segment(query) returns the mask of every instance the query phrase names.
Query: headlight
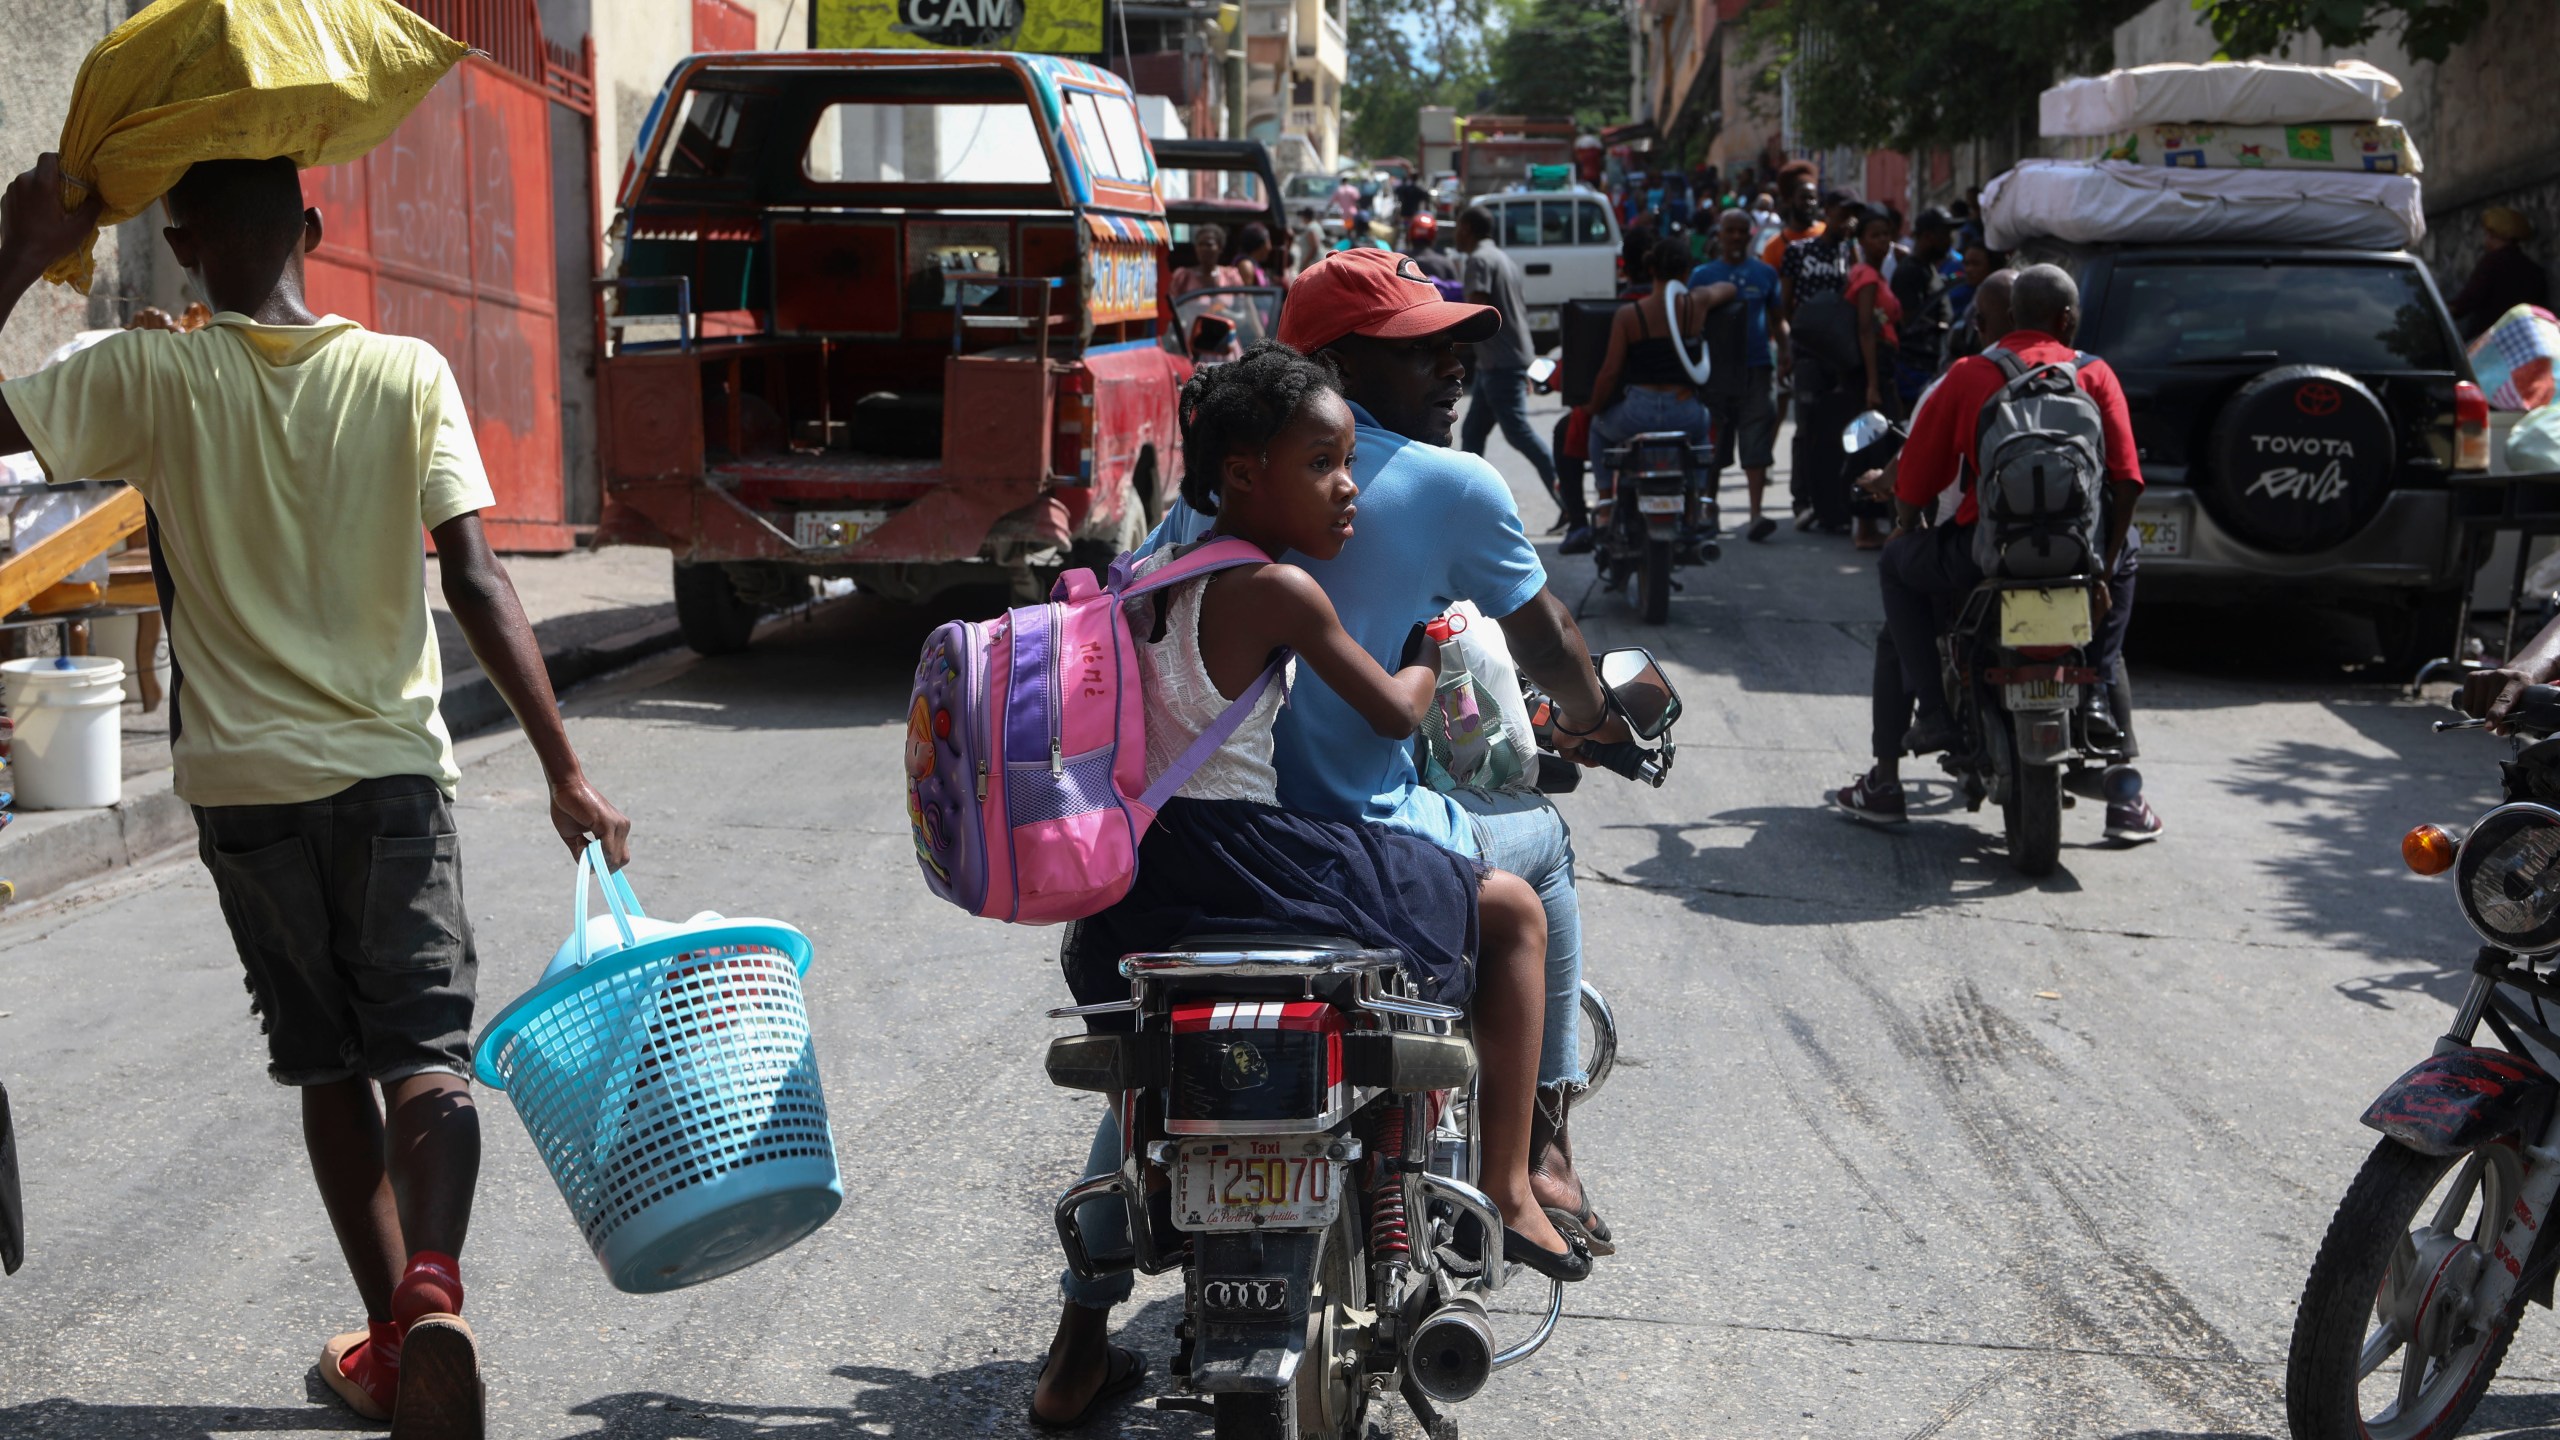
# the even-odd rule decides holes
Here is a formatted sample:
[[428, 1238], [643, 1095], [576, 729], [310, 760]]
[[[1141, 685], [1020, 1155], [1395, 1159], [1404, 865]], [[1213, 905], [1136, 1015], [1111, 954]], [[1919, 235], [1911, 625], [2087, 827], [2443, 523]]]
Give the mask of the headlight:
[[2453, 869], [2465, 920], [2490, 944], [2528, 955], [2560, 949], [2560, 811], [2537, 804], [2518, 803], [2498, 807], [2483, 817], [2461, 844]]

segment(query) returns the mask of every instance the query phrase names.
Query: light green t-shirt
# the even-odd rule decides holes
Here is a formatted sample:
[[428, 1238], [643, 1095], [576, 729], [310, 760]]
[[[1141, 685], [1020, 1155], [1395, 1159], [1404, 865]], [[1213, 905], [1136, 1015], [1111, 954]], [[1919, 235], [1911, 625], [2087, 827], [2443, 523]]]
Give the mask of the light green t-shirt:
[[169, 624], [173, 668], [174, 790], [187, 801], [207, 807], [319, 800], [366, 778], [427, 775], [451, 794], [459, 776], [438, 707], [442, 668], [421, 580], [422, 530], [494, 503], [457, 384], [444, 358], [424, 340], [376, 334], [334, 315], [313, 326], [267, 326], [228, 311], [195, 333], [132, 330], [0, 389], [52, 480], [128, 480], [146, 499], [174, 591]]

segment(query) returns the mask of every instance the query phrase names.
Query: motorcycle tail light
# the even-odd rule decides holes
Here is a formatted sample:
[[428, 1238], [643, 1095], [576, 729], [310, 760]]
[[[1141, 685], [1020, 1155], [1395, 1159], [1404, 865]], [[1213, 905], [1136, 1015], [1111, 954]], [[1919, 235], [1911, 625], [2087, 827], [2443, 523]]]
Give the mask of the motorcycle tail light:
[[2439, 875], [2452, 868], [2456, 858], [2457, 839], [2443, 827], [2430, 823], [2415, 826], [2403, 838], [2401, 848], [2403, 859], [2410, 870], [2420, 875], [2429, 876]]
[[1167, 1107], [1167, 1130], [1179, 1134], [1272, 1131], [1330, 1124], [1347, 1100], [1343, 1061], [1341, 1013], [1325, 1001], [1243, 1000], [1177, 1004], [1172, 1015], [1171, 1079]]
[[2062, 659], [2070, 655], [2074, 647], [2068, 645], [2016, 646], [2014, 653], [2022, 659], [2036, 661], [2046, 661]]
[[2453, 468], [2458, 471], [2484, 472], [2490, 468], [2490, 406], [2485, 394], [2471, 381], [2457, 381], [2455, 391], [2455, 448]]

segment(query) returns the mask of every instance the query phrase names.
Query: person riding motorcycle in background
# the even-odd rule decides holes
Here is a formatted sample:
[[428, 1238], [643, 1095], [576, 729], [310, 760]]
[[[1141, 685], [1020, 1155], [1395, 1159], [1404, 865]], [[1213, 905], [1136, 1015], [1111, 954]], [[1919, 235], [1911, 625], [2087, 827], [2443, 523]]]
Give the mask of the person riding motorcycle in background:
[[1407, 252], [1426, 276], [1436, 281], [1459, 282], [1461, 278], [1461, 258], [1441, 239], [1439, 220], [1428, 212], [1412, 216], [1407, 228]]
[[1695, 446], [1707, 443], [1710, 416], [1680, 354], [1684, 345], [1696, 347], [1706, 314], [1738, 296], [1735, 284], [1719, 283], [1685, 291], [1676, 307], [1669, 304], [1669, 285], [1688, 272], [1689, 256], [1683, 241], [1659, 240], [1648, 258], [1648, 271], [1656, 278], [1650, 294], [1621, 308], [1613, 318], [1606, 350], [1593, 388], [1589, 451], [1596, 495], [1592, 515], [1595, 528], [1609, 525], [1615, 486], [1608, 452], [1639, 434], [1678, 430]]
[[[1889, 638], [1898, 659], [1902, 685], [1920, 713], [1893, 753], [1927, 754], [1947, 749], [1961, 739], [1942, 687], [1937, 644], [1950, 608], [1983, 579], [1973, 557], [1975, 419], [2006, 382], [1997, 363], [1976, 355], [1956, 363], [1922, 401], [1898, 461], [1893, 489], [1898, 523], [1878, 566]], [[2127, 719], [2131, 702], [2123, 680], [2121, 648], [2132, 596], [2132, 510], [2143, 480], [2122, 387], [2103, 360], [2087, 357], [2077, 370], [2078, 384], [2099, 407], [2104, 438], [2106, 583], [2093, 596], [2092, 668], [2110, 680], [2104, 691], [2121, 698]], [[2082, 359], [2071, 346], [2078, 324], [2076, 283], [2057, 266], [2035, 265], [2017, 273], [2008, 290], [2015, 325], [1995, 343], [2031, 366]], [[1906, 818], [1907, 807], [1895, 767], [1880, 753], [1878, 766], [1828, 798], [1852, 817], [1890, 823]], [[2163, 827], [2139, 793], [2108, 808], [2107, 836], [2124, 842], [2155, 839]], [[1923, 518], [1944, 492], [1960, 483], [1964, 489], [1955, 511], [1943, 522], [1923, 528]], [[1975, 308], [1987, 320], [1997, 320], [1995, 286], [1986, 282]], [[1881, 753], [1891, 742], [1880, 687], [1877, 746]]]

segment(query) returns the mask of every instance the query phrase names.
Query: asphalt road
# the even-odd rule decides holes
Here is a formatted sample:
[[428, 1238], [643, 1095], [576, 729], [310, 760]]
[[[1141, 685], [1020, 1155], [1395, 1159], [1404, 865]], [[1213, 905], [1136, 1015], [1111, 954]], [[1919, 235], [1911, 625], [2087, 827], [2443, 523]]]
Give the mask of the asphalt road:
[[[2280, 1434], [2282, 1350], [2310, 1255], [2370, 1137], [2355, 1117], [2440, 1029], [2466, 947], [2448, 887], [2402, 873], [2394, 838], [2417, 819], [2464, 819], [2488, 800], [2499, 742], [2428, 733], [2429, 710], [2352, 670], [2353, 628], [2280, 613], [2145, 614], [2136, 654], [2150, 787], [2170, 834], [2145, 850], [2104, 848], [2094, 804], [2069, 813], [2062, 871], [2034, 884], [2006, 869], [1992, 815], [1966, 816], [1940, 784], [1906, 833], [1861, 830], [1816, 803], [1863, 763], [1874, 581], [1847, 543], [1787, 534], [1690, 575], [1668, 626], [1647, 631], [1606, 595], [1584, 606], [1594, 639], [1654, 645], [1687, 698], [1678, 772], [1658, 793], [1597, 776], [1562, 804], [1580, 849], [1593, 978], [1618, 999], [1624, 1066], [1581, 1130], [1590, 1174], [1622, 1241], [1547, 1350], [1459, 1412], [1469, 1436], [2231, 1437]], [[485, 1096], [488, 1166], [465, 1275], [488, 1356], [495, 1434], [512, 1440], [1014, 1435], [1055, 1307], [1049, 1199], [1077, 1173], [1094, 1101], [1050, 1089], [1038, 1063], [1060, 995], [1050, 934], [961, 918], [917, 882], [899, 792], [899, 723], [919, 625], [854, 604], [784, 628], [743, 658], [659, 661], [576, 694], [571, 725], [597, 781], [637, 819], [635, 883], [654, 910], [783, 916], [815, 940], [810, 996], [849, 1199], [818, 1236], [746, 1274], [666, 1297], [623, 1297], [604, 1284], [503, 1097]], [[0, 920], [0, 1063], [23, 1126], [31, 1261], [0, 1285], [0, 1437], [163, 1437], [354, 1434], [306, 1376], [322, 1339], [359, 1318], [304, 1169], [291, 1099], [270, 1085], [208, 881], [188, 859]], [[531, 755], [507, 735], [468, 743], [461, 826], [488, 1011], [532, 981], [565, 930], [570, 867], [547, 828]], [[2482, 1432], [2560, 1437], [2560, 1351], [2537, 1310], [2481, 1416]], [[1178, 1289], [1144, 1280], [1125, 1324], [1163, 1370]], [[1118, 1434], [1200, 1435], [1202, 1418], [1139, 1408], [1116, 1417]], [[1556, 589], [1579, 601], [1588, 565], [1561, 561]]]

